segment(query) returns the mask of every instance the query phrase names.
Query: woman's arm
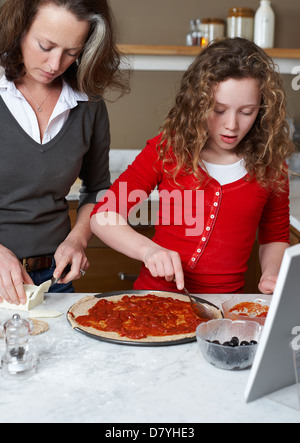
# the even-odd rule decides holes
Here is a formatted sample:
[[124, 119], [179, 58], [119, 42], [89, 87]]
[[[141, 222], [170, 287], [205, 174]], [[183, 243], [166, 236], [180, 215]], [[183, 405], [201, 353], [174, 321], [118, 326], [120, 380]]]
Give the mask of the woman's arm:
[[153, 277], [164, 277], [168, 281], [176, 280], [178, 289], [182, 290], [184, 286], [184, 276], [180, 257], [178, 253], [161, 247], [146, 237], [138, 233], [130, 227], [124, 218], [120, 214], [113, 212], [105, 213], [101, 212], [92, 216], [91, 221], [91, 228], [93, 233], [113, 249], [129, 257], [143, 262]]
[[88, 269], [89, 265], [85, 252], [88, 244], [92, 236], [92, 233], [90, 227], [90, 214], [94, 206], [93, 204], [86, 204], [80, 208], [75, 226], [62, 244], [58, 248], [54, 256], [56, 263], [56, 268], [54, 272], [54, 277], [59, 278], [65, 268], [70, 262], [71, 266], [71, 270], [64, 279], [60, 280], [60, 283], [67, 283], [73, 280], [79, 279], [82, 275], [80, 270], [85, 271]]
[[262, 271], [262, 276], [259, 285], [259, 289], [262, 293], [267, 294], [273, 294], [274, 292], [278, 276], [285, 250], [289, 247], [289, 243], [279, 242], [270, 243], [261, 245], [260, 250], [260, 260]]
[[[110, 137], [109, 120], [107, 109], [104, 100], [88, 104], [87, 115], [91, 112], [93, 126], [91, 139], [89, 141], [89, 147], [88, 152], [84, 155], [79, 176], [82, 181], [82, 186], [80, 192], [77, 220], [75, 226], [64, 241], [59, 246], [54, 256], [56, 263], [56, 268], [54, 272], [54, 277], [59, 278], [67, 265], [71, 264], [71, 270], [64, 279], [60, 279], [60, 283], [66, 283], [80, 278], [81, 274], [80, 270], [85, 271], [88, 269], [89, 265], [85, 252], [92, 235], [90, 227], [90, 215], [95, 205], [98, 193], [103, 190], [107, 190], [111, 185], [110, 181], [109, 160]], [[93, 114], [93, 108], [96, 113]]]

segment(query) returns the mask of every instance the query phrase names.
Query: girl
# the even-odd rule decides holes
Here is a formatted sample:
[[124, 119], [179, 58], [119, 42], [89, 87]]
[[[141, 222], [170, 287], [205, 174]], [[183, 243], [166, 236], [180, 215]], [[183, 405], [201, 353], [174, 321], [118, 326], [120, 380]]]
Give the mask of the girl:
[[[285, 160], [293, 151], [286, 119], [285, 95], [280, 77], [271, 59], [253, 43], [247, 40], [237, 38], [223, 40], [212, 44], [202, 52], [184, 75], [176, 102], [168, 116], [161, 135], [150, 141], [136, 160], [112, 187], [110, 193], [96, 205], [92, 214], [91, 226], [94, 233], [113, 248], [145, 263], [135, 284], [135, 289], [175, 290], [174, 277], [179, 292], [185, 284], [192, 293], [242, 293], [244, 284], [244, 274], [259, 227], [260, 255], [262, 274], [259, 289], [265, 294], [273, 293], [283, 254], [289, 243], [289, 196], [288, 173]], [[151, 240], [136, 233], [126, 222], [127, 214], [133, 204], [126, 200], [132, 190], [144, 190], [148, 196], [157, 185], [160, 193], [178, 191], [182, 194], [181, 205], [177, 201], [177, 208], [199, 215], [199, 199], [194, 198], [191, 204], [185, 204], [187, 191], [203, 191], [203, 225], [200, 233], [192, 236], [187, 229], [189, 222], [174, 223], [175, 217], [170, 217], [170, 224], [165, 223], [165, 203], [161, 202], [155, 237]], [[119, 193], [124, 181], [127, 186], [127, 195]], [[173, 210], [173, 204], [170, 199], [169, 209]]]
[[[90, 266], [84, 253], [91, 236], [89, 217], [99, 191], [110, 186], [108, 158], [110, 140], [108, 115], [102, 95], [109, 86], [125, 91], [127, 87], [119, 72], [120, 57], [115, 44], [111, 13], [106, 0], [8, 0], [0, 7], [0, 65], [2, 69], [0, 77], [0, 175], [1, 179], [0, 198], [0, 302], [4, 299], [10, 303], [18, 304], [26, 301], [23, 283], [38, 285], [52, 277], [60, 277], [66, 265], [71, 264], [71, 271], [49, 292], [73, 292], [71, 280], [80, 278]], [[83, 180], [77, 223], [71, 232], [66, 198], [72, 185], [78, 176]]]

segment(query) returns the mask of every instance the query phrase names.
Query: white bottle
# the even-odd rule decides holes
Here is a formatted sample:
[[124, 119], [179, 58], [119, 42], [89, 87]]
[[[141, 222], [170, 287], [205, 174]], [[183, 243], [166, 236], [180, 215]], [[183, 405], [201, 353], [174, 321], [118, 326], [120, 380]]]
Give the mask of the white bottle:
[[255, 17], [255, 23], [254, 42], [259, 46], [264, 49], [269, 48], [274, 48], [275, 30], [275, 14], [272, 8], [271, 4], [271, 0], [261, 0], [259, 9], [257, 11]]

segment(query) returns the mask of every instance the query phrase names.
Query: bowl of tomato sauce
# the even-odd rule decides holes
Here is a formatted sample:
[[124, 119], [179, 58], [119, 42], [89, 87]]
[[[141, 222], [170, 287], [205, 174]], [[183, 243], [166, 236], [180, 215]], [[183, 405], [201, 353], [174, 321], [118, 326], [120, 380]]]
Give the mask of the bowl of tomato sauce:
[[254, 321], [264, 326], [269, 310], [270, 304], [270, 300], [262, 298], [256, 297], [243, 298], [238, 299], [234, 298], [223, 302], [222, 307], [223, 313], [225, 318], [235, 321], [241, 320], [242, 321]]

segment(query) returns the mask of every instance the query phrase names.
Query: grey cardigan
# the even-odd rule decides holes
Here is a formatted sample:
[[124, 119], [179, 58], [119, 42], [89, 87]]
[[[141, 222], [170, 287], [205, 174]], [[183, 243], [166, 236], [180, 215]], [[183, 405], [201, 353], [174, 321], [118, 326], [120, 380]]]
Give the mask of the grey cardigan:
[[95, 203], [99, 191], [109, 188], [110, 184], [109, 160], [110, 133], [108, 116], [106, 106], [103, 100], [96, 102], [79, 102], [77, 107], [71, 110], [69, 117], [62, 129], [51, 141], [43, 145], [37, 143], [20, 127], [0, 96], [0, 244], [8, 248], [19, 258], [23, 258], [54, 254], [57, 248], [64, 240], [70, 231], [70, 223], [66, 198], [77, 177], [82, 178], [83, 184], [80, 194], [79, 208], [88, 203]]

